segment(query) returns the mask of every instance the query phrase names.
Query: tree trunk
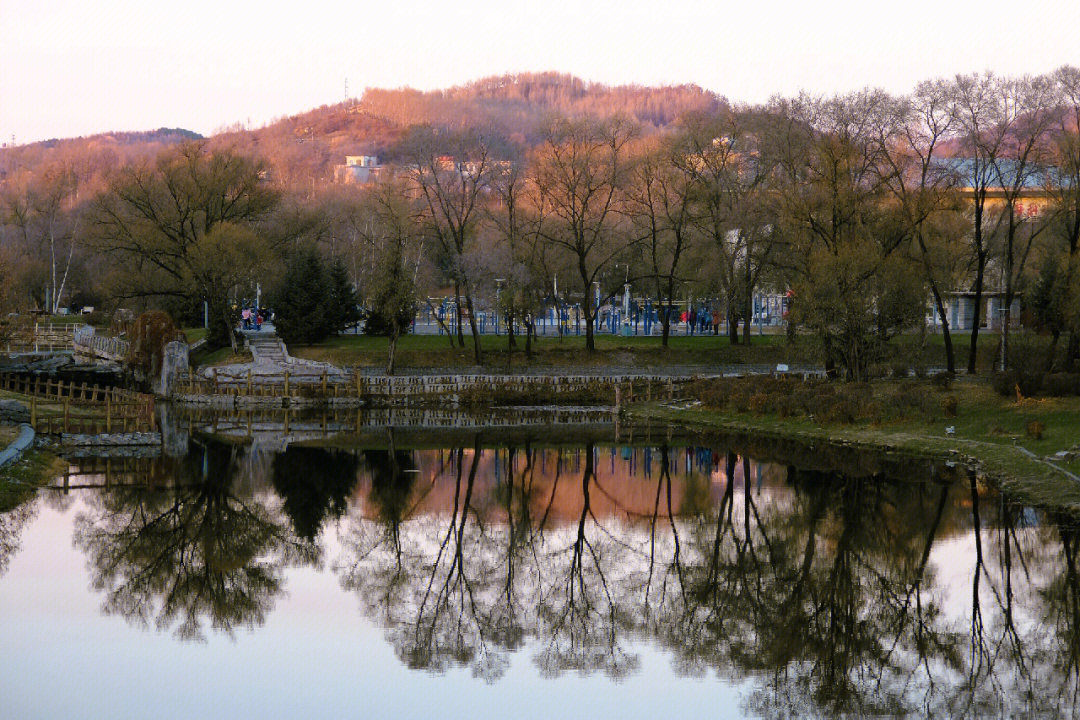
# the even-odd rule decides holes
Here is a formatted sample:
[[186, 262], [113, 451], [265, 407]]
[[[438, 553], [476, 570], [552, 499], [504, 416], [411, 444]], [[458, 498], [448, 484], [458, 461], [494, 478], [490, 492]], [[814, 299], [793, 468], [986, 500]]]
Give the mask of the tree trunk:
[[456, 334], [459, 347], [464, 347], [464, 343], [463, 330], [461, 316], [462, 314], [460, 286], [460, 282], [455, 282], [455, 320]]
[[1011, 320], [1011, 307], [1013, 295], [1014, 249], [1015, 221], [1014, 215], [1010, 205], [1007, 245], [1006, 268], [1005, 272], [1006, 278], [1005, 296], [1004, 300], [1005, 304], [1001, 322], [1001, 372], [1008, 370], [1008, 351], [1009, 327]]
[[1052, 342], [1047, 355], [1047, 359], [1045, 368], [1045, 372], [1049, 373], [1053, 371], [1055, 362], [1055, 358], [1058, 344], [1060, 339], [1061, 333], [1061, 329], [1054, 329], [1052, 335]]
[[744, 301], [743, 340], [744, 344], [749, 345], [751, 340], [751, 331], [753, 312], [753, 298], [749, 288], [745, 294]]
[[947, 314], [940, 291], [936, 283], [931, 282], [931, 289], [935, 304], [942, 323], [943, 340], [945, 348], [947, 369], [949, 373], [955, 374], [955, 356]]
[[393, 375], [395, 372], [396, 348], [400, 332], [395, 323], [391, 330], [389, 341], [388, 358], [386, 368], [386, 375]]
[[973, 321], [967, 370], [968, 374], [977, 374], [977, 346], [979, 330], [981, 323], [981, 309], [986, 260], [985, 253], [980, 252], [977, 260], [973, 317]]
[[477, 365], [482, 365], [482, 355], [480, 337], [477, 326], [473, 304], [470, 292], [466, 291], [465, 297], [466, 305], [469, 315], [469, 322], [473, 340], [474, 348], [474, 358]]
[[1074, 372], [1078, 361], [1080, 358], [1080, 333], [1074, 330], [1070, 334], [1070, 336], [1065, 361], [1065, 372]]

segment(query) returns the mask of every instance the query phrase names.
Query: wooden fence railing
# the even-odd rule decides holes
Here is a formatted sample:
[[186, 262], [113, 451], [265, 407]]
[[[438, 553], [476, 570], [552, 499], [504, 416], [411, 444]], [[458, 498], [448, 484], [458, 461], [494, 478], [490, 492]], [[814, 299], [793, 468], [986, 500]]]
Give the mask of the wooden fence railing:
[[72, 432], [91, 434], [118, 432], [150, 432], [156, 430], [154, 396], [124, 389], [26, 374], [0, 373], [0, 389], [30, 396], [31, 424], [37, 432], [47, 433]]
[[67, 351], [72, 350], [73, 338], [81, 329], [90, 327], [81, 323], [36, 323], [24, 325], [10, 334], [5, 343], [5, 348], [10, 352], [44, 352]]

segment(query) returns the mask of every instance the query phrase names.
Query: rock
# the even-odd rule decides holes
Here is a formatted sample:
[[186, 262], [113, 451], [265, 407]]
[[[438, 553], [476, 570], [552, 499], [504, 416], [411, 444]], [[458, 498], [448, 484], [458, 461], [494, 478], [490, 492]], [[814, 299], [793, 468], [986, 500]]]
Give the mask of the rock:
[[11, 424], [28, 423], [30, 419], [30, 413], [28, 408], [22, 403], [16, 400], [4, 399], [0, 399], [0, 423], [5, 424]]
[[185, 342], [173, 341], [164, 345], [161, 371], [159, 377], [154, 380], [153, 387], [154, 392], [163, 396], [168, 396], [175, 378], [180, 374], [189, 370], [189, 358], [190, 346]]

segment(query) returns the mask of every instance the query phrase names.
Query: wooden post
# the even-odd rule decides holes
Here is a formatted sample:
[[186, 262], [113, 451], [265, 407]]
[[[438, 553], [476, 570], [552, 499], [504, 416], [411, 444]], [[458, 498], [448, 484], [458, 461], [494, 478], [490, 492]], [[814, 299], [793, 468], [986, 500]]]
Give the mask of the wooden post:
[[[290, 394], [290, 384], [289, 371], [287, 368], [284, 372], [284, 394], [287, 398]], [[286, 418], [286, 426], [287, 424], [287, 416]]]
[[252, 393], [252, 372], [249, 366], [247, 372], [247, 384], [246, 393], [249, 397]]
[[321, 392], [323, 397], [325, 397], [327, 393], [327, 374], [326, 370], [323, 370], [321, 380]]
[[63, 424], [64, 432], [69, 432], [70, 414], [70, 397], [65, 397], [63, 407]]
[[30, 425], [36, 429], [37, 425], [37, 405], [36, 398], [32, 397], [31, 396], [30, 416]]
[[105, 401], [106, 399], [106, 433], [111, 433], [112, 417], [112, 411], [111, 398], [109, 394], [106, 394]]

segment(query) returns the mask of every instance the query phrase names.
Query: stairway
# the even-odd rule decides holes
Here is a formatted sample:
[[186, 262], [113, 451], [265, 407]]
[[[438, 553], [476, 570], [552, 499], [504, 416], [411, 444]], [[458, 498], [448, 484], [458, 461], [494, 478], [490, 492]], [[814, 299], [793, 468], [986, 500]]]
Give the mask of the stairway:
[[284, 343], [278, 336], [271, 334], [248, 335], [248, 342], [255, 365], [265, 365], [284, 366], [287, 360], [288, 354]]

